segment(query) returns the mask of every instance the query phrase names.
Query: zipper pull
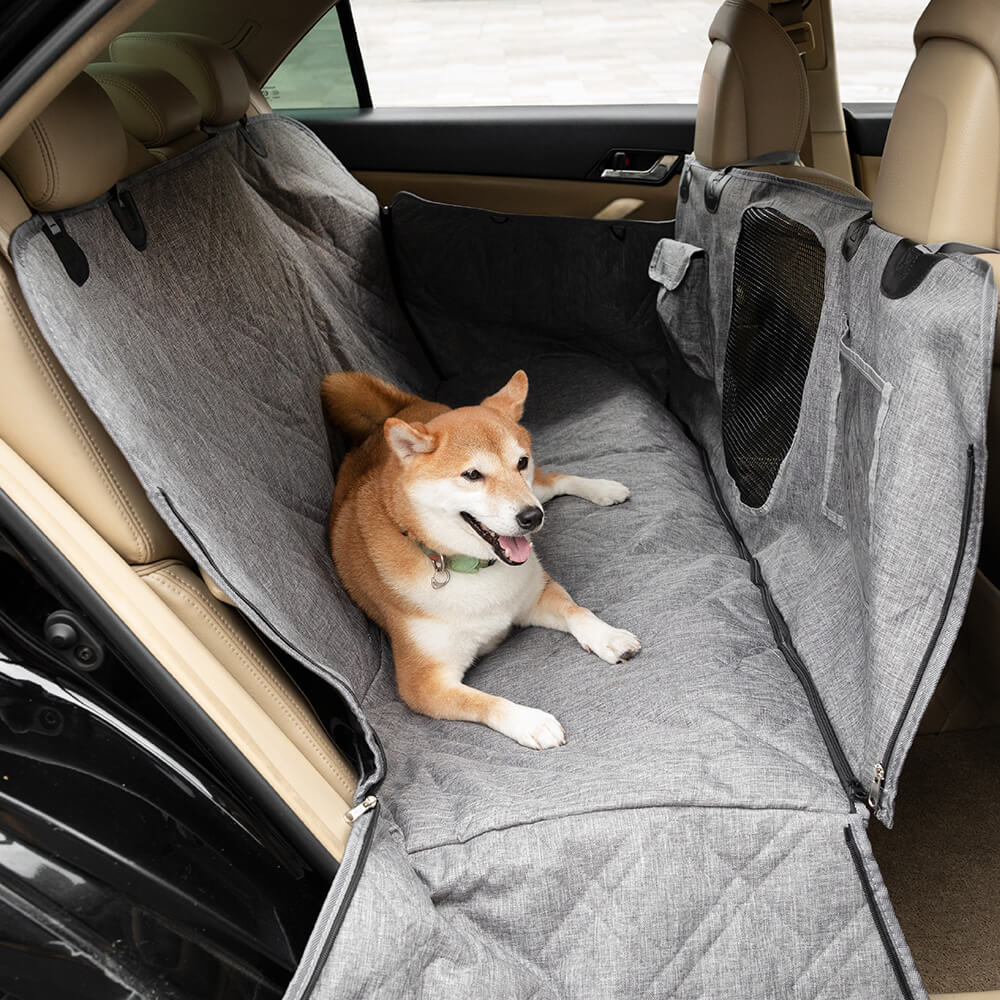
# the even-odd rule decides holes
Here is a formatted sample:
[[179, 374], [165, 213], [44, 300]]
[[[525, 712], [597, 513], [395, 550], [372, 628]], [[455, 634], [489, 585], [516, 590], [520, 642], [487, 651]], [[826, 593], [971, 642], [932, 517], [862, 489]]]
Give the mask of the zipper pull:
[[374, 809], [378, 803], [376, 796], [372, 795], [368, 795], [360, 804], [352, 808], [345, 814], [345, 818], [349, 825], [353, 825], [358, 818]]
[[868, 799], [868, 804], [871, 809], [875, 810], [878, 808], [882, 794], [885, 776], [884, 765], [880, 762], [874, 765], [873, 772], [873, 779], [869, 790]]

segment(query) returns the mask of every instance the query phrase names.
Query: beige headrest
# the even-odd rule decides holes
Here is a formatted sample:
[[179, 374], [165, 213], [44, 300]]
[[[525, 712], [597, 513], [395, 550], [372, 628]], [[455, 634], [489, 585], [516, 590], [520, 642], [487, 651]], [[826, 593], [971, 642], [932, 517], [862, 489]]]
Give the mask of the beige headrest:
[[86, 72], [101, 85], [112, 101], [126, 131], [148, 147], [164, 146], [196, 130], [201, 122], [201, 110], [195, 97], [180, 81], [165, 70], [149, 66], [135, 66], [122, 63], [95, 63], [88, 67]]
[[208, 125], [221, 126], [235, 122], [246, 113], [249, 102], [249, 85], [242, 67], [233, 52], [203, 36], [181, 33], [134, 32], [121, 35], [109, 47], [111, 62], [158, 68], [166, 71], [179, 81], [194, 95], [201, 109], [201, 121]]
[[1000, 246], [1000, 83], [1000, 6], [981, 0], [932, 0], [915, 28], [917, 54], [898, 99], [887, 138], [873, 204], [873, 217], [881, 227], [920, 243], [956, 241], [991, 247]]
[[702, 77], [695, 131], [694, 154], [701, 163], [716, 168], [734, 164], [766, 153], [785, 150], [800, 151], [808, 128], [809, 106], [807, 78], [797, 47], [778, 22], [752, 0], [726, 0], [716, 15], [708, 32], [712, 45]]
[[84, 73], [70, 83], [18, 138], [0, 160], [0, 164], [17, 186], [28, 204], [42, 212], [54, 212], [87, 202], [106, 191], [126, 174], [127, 152], [125, 132], [110, 100], [98, 84]]

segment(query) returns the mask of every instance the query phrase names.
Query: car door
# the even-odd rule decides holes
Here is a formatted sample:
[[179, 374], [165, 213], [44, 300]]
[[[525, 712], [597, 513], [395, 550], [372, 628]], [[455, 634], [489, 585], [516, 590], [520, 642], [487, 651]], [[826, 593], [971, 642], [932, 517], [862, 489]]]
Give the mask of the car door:
[[[573, 37], [554, 43], [551, 32], [565, 31], [594, 4], [567, 5], [564, 17], [554, 23], [527, 16], [515, 5], [457, 4], [450, 7], [451, 33], [445, 32], [441, 3], [430, 16], [406, 17], [405, 4], [387, 0], [342, 1], [313, 27], [265, 86], [264, 93], [274, 108], [305, 122], [384, 204], [402, 189], [430, 199], [509, 212], [646, 219], [673, 219], [683, 155], [692, 149], [697, 89], [708, 44], [706, 31], [716, 0], [707, 0], [702, 20], [686, 14], [680, 32], [645, 15], [634, 5], [617, 13], [606, 4], [607, 38], [596, 45], [592, 23]], [[675, 59], [662, 94], [656, 84], [665, 74], [651, 74], [636, 62], [636, 52], [655, 60], [655, 44], [642, 40], [642, 30], [652, 31], [685, 57]], [[426, 62], [432, 37], [436, 53], [458, 53], [446, 68], [431, 73]], [[584, 92], [594, 103], [551, 103]], [[498, 8], [510, 8], [505, 20], [497, 16]], [[472, 39], [476, 51], [460, 55]]]

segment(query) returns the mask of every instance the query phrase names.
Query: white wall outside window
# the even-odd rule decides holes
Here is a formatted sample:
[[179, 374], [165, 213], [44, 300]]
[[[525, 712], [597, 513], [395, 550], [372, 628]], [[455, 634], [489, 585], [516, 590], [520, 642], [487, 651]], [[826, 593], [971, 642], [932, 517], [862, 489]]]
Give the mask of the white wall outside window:
[[[375, 106], [412, 107], [695, 103], [708, 47], [707, 31], [721, 0], [352, 0], [352, 7]], [[913, 57], [912, 30], [926, 0], [833, 0], [841, 90], [843, 101], [894, 101]], [[335, 12], [330, 12], [302, 42], [269, 81], [269, 94], [277, 107], [351, 106], [354, 102]]]

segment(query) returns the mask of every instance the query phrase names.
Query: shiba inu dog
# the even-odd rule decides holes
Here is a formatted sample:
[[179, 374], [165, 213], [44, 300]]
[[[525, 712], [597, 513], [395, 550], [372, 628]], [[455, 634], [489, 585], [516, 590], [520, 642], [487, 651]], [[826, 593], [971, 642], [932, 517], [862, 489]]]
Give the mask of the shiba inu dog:
[[544, 521], [542, 503], [557, 495], [571, 494], [605, 506], [626, 501], [630, 491], [618, 482], [542, 472], [533, 462], [530, 435], [520, 423], [529, 383], [526, 374], [519, 370], [502, 389], [475, 406], [454, 409], [413, 396], [371, 375], [356, 371], [329, 375], [322, 382], [322, 397], [327, 418], [355, 445], [340, 466], [330, 516], [331, 553], [341, 581], [356, 604], [390, 635], [399, 693], [410, 709], [433, 717], [482, 723], [529, 748], [546, 749], [566, 743], [563, 728], [551, 714], [473, 689], [462, 680], [475, 658], [495, 648], [515, 625], [534, 625], [570, 632], [584, 648], [612, 664], [637, 654], [641, 642], [629, 631], [612, 627], [574, 601], [541, 567], [530, 538]]

